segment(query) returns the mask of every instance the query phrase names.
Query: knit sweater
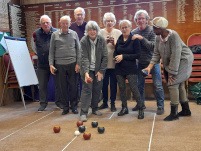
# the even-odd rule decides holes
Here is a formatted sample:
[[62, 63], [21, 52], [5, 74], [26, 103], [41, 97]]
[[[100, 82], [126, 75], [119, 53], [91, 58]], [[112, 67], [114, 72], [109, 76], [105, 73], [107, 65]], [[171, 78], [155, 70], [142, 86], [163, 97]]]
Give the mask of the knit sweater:
[[[114, 46], [110, 43], [107, 44], [108, 52], [108, 63], [107, 68], [109, 69], [113, 69], [115, 68], [115, 64], [113, 59], [113, 55], [115, 48], [115, 46]], [[112, 36], [114, 38], [114, 42], [116, 43], [118, 39], [121, 34], [121, 31], [117, 29], [113, 29], [111, 33], [109, 33], [105, 30], [107, 29], [101, 29], [100, 31], [100, 35], [102, 36], [106, 39], [108, 35]]]
[[70, 29], [71, 29], [77, 32], [79, 39], [80, 41], [83, 36], [84, 36], [85, 32], [85, 27], [87, 23], [87, 22], [84, 21], [82, 25], [80, 26], [77, 25], [76, 22], [73, 22], [69, 28]]
[[38, 67], [44, 67], [49, 68], [49, 63], [48, 59], [49, 53], [50, 41], [52, 33], [56, 31], [58, 29], [51, 27], [50, 31], [47, 35], [42, 28], [40, 28], [35, 31], [34, 31], [31, 41], [32, 49], [37, 53], [38, 59]]
[[[173, 74], [176, 79], [174, 83], [172, 84], [178, 84], [187, 80], [190, 76], [192, 69], [192, 65], [194, 58], [192, 52], [184, 43], [179, 36], [177, 32], [172, 30], [172, 33], [169, 38], [167, 42], [161, 42], [161, 41], [159, 36], [157, 36], [155, 45], [153, 57], [151, 61], [152, 64], [160, 63], [159, 62], [161, 58], [164, 67], [167, 72]], [[166, 81], [167, 79], [167, 75], [165, 75]]]
[[80, 50], [80, 45], [78, 37], [76, 32], [70, 29], [69, 29], [67, 33], [68, 34], [64, 34], [59, 30], [53, 33], [51, 39], [50, 43], [49, 60], [49, 65], [54, 65], [54, 63], [56, 64], [65, 65], [70, 64], [76, 62], [76, 64], [80, 64], [81, 53]]
[[131, 32], [127, 40], [125, 42], [123, 39], [123, 35], [120, 36], [118, 40], [115, 48], [114, 57], [118, 55], [123, 55], [123, 59], [120, 63], [116, 63], [115, 66], [115, 73], [118, 75], [122, 75], [137, 74], [137, 70], [136, 59], [139, 59], [140, 55], [140, 50], [141, 50], [140, 46], [140, 42], [139, 39], [132, 40], [132, 35]]
[[148, 64], [149, 64], [153, 54], [154, 50], [155, 36], [156, 38], [155, 32], [154, 34], [153, 29], [152, 27], [148, 25], [144, 30], [140, 31], [138, 27], [131, 32], [134, 36], [134, 34], [138, 34], [142, 36], [143, 38], [144, 39], [140, 40], [141, 48], [141, 55], [139, 59], [139, 65], [148, 66]]

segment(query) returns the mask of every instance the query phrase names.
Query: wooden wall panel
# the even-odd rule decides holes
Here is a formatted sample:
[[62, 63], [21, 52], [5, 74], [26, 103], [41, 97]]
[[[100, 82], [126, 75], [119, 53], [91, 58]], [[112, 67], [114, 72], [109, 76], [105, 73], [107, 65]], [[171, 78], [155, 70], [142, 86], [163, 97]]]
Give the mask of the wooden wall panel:
[[116, 15], [117, 23], [116, 28], [118, 28], [118, 21], [122, 19], [127, 19], [133, 22], [133, 28], [137, 27], [133, 21], [134, 14], [137, 10], [142, 9], [147, 10], [152, 20], [155, 16], [163, 16], [167, 18], [169, 22], [168, 28], [175, 30], [179, 33], [184, 42], [186, 42], [189, 35], [193, 33], [201, 33], [201, 0], [95, 0], [89, 1], [81, 0], [83, 1], [65, 2], [59, 2], [43, 4], [25, 5], [24, 8], [26, 23], [28, 45], [30, 49], [30, 42], [31, 36], [34, 30], [40, 27], [39, 23], [39, 19], [41, 15], [46, 14], [52, 18], [52, 22], [54, 27], [59, 28], [58, 22], [61, 16], [66, 15], [70, 15], [73, 23], [74, 19], [74, 9], [79, 6], [84, 8], [86, 13], [85, 21], [93, 20], [97, 21], [97, 22], [101, 28], [104, 28], [102, 20], [103, 16], [105, 12], [112, 12]]

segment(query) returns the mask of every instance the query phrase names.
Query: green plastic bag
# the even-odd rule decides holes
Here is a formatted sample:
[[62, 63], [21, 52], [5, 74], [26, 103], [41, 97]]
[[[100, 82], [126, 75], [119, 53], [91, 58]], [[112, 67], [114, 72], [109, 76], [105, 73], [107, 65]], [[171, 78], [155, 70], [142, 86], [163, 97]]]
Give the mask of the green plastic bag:
[[201, 105], [201, 82], [199, 82], [199, 83], [191, 87], [190, 86], [190, 90], [197, 102], [197, 104]]

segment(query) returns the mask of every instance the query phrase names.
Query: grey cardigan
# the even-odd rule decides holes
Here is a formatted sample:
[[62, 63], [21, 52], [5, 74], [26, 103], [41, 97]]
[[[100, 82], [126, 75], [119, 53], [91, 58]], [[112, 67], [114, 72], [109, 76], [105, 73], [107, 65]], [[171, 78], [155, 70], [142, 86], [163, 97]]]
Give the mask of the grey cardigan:
[[[102, 36], [98, 35], [97, 34], [97, 39], [95, 55], [96, 55], [95, 70], [95, 75], [98, 72], [102, 73], [104, 75], [107, 68], [108, 57], [108, 53], [106, 41]], [[88, 72], [89, 74], [91, 59], [91, 47], [89, 39], [89, 36], [87, 35], [82, 38], [80, 42], [81, 46], [81, 66], [80, 72], [82, 80], [86, 79], [85, 78], [85, 73]]]
[[[191, 50], [186, 46], [179, 36], [177, 32], [172, 30], [172, 35], [171, 35], [166, 43], [161, 42], [159, 36], [157, 36], [154, 49], [154, 53], [151, 62], [153, 64], [155, 64], [160, 62], [160, 59], [162, 59], [162, 61], [165, 71], [174, 75], [176, 79], [175, 83], [172, 84], [178, 84], [185, 81], [189, 78], [192, 71], [192, 65], [194, 58], [194, 57]], [[168, 79], [167, 74], [165, 74], [166, 82]]]

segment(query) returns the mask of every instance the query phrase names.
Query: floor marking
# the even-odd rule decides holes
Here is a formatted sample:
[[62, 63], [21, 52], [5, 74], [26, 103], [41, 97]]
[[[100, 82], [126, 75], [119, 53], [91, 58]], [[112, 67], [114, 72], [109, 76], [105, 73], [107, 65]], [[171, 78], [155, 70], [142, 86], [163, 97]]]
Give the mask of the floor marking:
[[149, 147], [148, 151], [150, 151], [152, 138], [153, 132], [155, 121], [156, 113], [155, 113], [153, 122], [151, 134], [150, 138]]
[[113, 113], [109, 118], [109, 119], [113, 118], [111, 117], [117, 112], [113, 112]]
[[54, 111], [44, 116], [37, 120], [36, 120], [29, 124], [14, 132], [1, 139], [0, 138], [0, 142], [5, 139], [14, 134], [27, 127], [42, 119], [48, 116], [54, 112]]
[[71, 141], [72, 142], [70, 142], [61, 150], [63, 151], [74, 141], [77, 137], [76, 135]]

